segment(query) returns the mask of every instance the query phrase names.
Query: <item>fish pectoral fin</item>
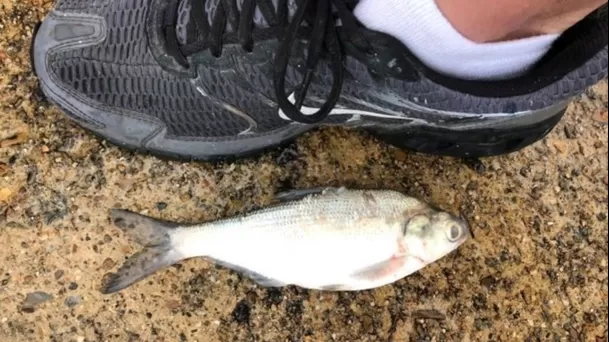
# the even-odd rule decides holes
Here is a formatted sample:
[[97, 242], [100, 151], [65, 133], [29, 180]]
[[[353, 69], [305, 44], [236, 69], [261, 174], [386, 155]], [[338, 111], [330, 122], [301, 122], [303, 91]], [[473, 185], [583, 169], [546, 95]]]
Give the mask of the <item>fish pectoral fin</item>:
[[236, 265], [223, 261], [215, 259], [212, 259], [215, 263], [219, 265], [233, 270], [252, 280], [260, 286], [265, 287], [283, 287], [288, 285], [288, 284], [272, 278], [263, 275], [243, 267]]
[[391, 275], [398, 271], [405, 263], [408, 256], [406, 255], [401, 255], [399, 256], [394, 256], [391, 258], [364, 268], [354, 273], [352, 277], [357, 279], [374, 281]]
[[315, 187], [317, 188], [303, 189], [297, 189], [285, 191], [280, 193], [276, 194], [275, 199], [280, 202], [284, 202], [295, 201], [300, 200], [311, 195], [315, 195], [322, 194], [322, 195], [329, 194], [339, 194], [347, 189], [343, 187], [338, 188], [334, 187]]

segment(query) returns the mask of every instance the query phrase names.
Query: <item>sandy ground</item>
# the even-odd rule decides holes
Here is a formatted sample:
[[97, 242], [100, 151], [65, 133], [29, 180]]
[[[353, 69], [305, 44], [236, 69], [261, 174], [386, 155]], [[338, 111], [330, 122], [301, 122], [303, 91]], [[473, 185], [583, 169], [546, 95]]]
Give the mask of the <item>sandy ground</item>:
[[[29, 65], [28, 52], [33, 25], [43, 17], [51, 2], [41, 0], [0, 0], [0, 246], [0, 341], [454, 341], [607, 341], [607, 184], [608, 126], [593, 119], [607, 111], [607, 83], [600, 83], [572, 104], [564, 121], [543, 141], [512, 155], [467, 163], [459, 160], [418, 155], [394, 149], [359, 133], [329, 128], [303, 136], [295, 145], [254, 158], [226, 164], [176, 163], [126, 152], [92, 138], [43, 99]], [[280, 290], [264, 290], [233, 272], [212, 265], [201, 259], [192, 259], [157, 274], [119, 294], [104, 296], [98, 291], [102, 277], [136, 249], [107, 219], [108, 208], [125, 208], [176, 221], [191, 222], [222, 217], [265, 205], [279, 189], [325, 185], [388, 188], [407, 192], [453, 212], [462, 211], [472, 220], [476, 236], [452, 255], [390, 286], [358, 293], [323, 293], [290, 287]]]

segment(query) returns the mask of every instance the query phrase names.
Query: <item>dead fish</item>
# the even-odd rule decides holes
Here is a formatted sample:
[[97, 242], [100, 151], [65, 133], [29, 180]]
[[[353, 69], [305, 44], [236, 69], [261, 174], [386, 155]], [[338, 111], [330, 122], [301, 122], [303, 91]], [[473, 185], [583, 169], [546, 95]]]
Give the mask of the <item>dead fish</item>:
[[343, 188], [317, 188], [306, 190], [295, 190], [277, 195], [277, 204], [234, 217], [196, 224], [185, 225], [157, 219], [124, 210], [111, 209], [112, 222], [145, 248], [132, 256], [114, 273], [109, 276], [102, 286], [101, 292], [107, 294], [122, 290], [164, 268], [189, 258], [203, 257], [218, 264], [242, 273], [264, 288], [292, 285], [310, 289], [340, 291], [352, 291], [370, 289], [390, 284], [417, 271], [457, 249], [471, 234], [466, 221], [424, 202], [396, 191], [382, 190], [354, 190]]

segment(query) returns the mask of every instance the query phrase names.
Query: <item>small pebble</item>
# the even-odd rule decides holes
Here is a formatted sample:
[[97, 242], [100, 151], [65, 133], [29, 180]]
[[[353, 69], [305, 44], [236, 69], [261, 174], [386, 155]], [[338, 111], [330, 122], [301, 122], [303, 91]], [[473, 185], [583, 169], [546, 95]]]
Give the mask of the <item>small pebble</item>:
[[564, 127], [564, 131], [565, 135], [568, 139], [573, 139], [577, 138], [577, 133], [575, 129], [571, 126], [568, 126], [568, 125]]
[[593, 119], [594, 120], [601, 123], [607, 124], [608, 120], [608, 111], [606, 110], [596, 110], [592, 117]]
[[102, 268], [105, 270], [109, 270], [113, 268], [115, 266], [115, 262], [110, 258], [106, 258], [102, 264]]
[[58, 280], [63, 277], [64, 273], [64, 271], [62, 270], [57, 270], [54, 274], [55, 279]]
[[82, 298], [81, 297], [77, 295], [78, 296], [70, 296], [65, 300], [64, 304], [69, 307], [74, 307], [81, 303], [82, 302]]
[[28, 293], [26, 296], [25, 303], [35, 305], [42, 303], [49, 300], [53, 299], [52, 295], [45, 292], [39, 291], [35, 291], [37, 292]]
[[69, 290], [76, 290], [78, 288], [78, 284], [74, 282], [71, 282], [68, 287]]
[[27, 313], [31, 313], [35, 312], [35, 307], [33, 306], [22, 306], [21, 308], [21, 312]]
[[161, 211], [167, 208], [168, 204], [164, 202], [161, 202], [157, 203], [157, 208], [160, 212]]
[[464, 161], [465, 165], [479, 174], [484, 174], [486, 171], [486, 167], [485, 165], [480, 159], [476, 158], [465, 158]]
[[6, 202], [11, 196], [13, 192], [9, 189], [7, 188], [3, 188], [1, 189], [0, 190], [0, 202], [2, 201]]
[[166, 303], [166, 307], [171, 310], [174, 310], [180, 307], [181, 305], [179, 301], [175, 300], [167, 300]]
[[45, 302], [53, 299], [54, 297], [50, 294], [40, 291], [35, 291], [37, 292], [28, 293], [21, 307], [21, 311], [25, 313], [33, 313], [38, 305]]
[[446, 319], [446, 316], [442, 313], [434, 309], [421, 309], [423, 310], [418, 310], [414, 312], [413, 316], [417, 318], [426, 319], [438, 320], [442, 320]]
[[249, 304], [246, 300], [240, 300], [242, 301], [238, 302], [234, 309], [233, 308], [232, 316], [235, 321], [241, 324], [244, 324], [249, 322], [250, 320], [251, 308]]
[[408, 156], [403, 150], [397, 149], [395, 150], [394, 151], [394, 156], [396, 160], [403, 162], [407, 160], [407, 156]]

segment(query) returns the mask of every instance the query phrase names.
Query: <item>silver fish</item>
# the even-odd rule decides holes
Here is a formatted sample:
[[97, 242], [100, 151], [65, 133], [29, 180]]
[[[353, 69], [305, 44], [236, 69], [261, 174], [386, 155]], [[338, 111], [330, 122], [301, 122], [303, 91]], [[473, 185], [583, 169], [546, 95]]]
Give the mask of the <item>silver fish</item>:
[[235, 217], [193, 225], [184, 225], [160, 220], [123, 210], [111, 209], [112, 222], [145, 248], [130, 258], [104, 282], [101, 291], [106, 294], [117, 292], [166, 267], [191, 257], [204, 257], [218, 264], [242, 273], [263, 287], [279, 287], [290, 285], [319, 290], [348, 291], [371, 289], [389, 284], [409, 275], [452, 252], [468, 239], [471, 232], [466, 221], [399, 192], [384, 190], [351, 190], [343, 188], [318, 188], [306, 190], [296, 190], [280, 194], [275, 205]]

